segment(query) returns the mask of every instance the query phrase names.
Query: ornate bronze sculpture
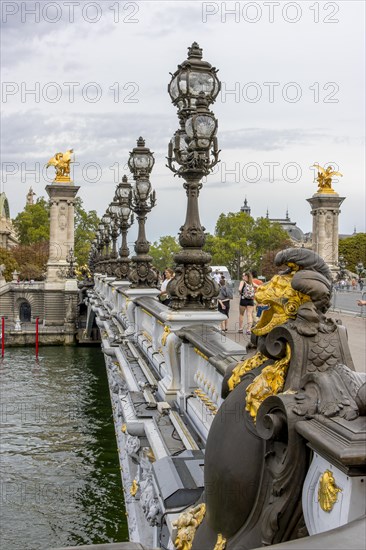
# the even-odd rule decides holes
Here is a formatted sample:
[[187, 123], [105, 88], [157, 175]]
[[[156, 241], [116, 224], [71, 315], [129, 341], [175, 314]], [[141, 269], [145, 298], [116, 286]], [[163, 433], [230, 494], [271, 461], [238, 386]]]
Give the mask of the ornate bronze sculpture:
[[[311, 455], [307, 442], [315, 443], [327, 457], [336, 456], [333, 463], [338, 464], [351, 475], [360, 475], [362, 458], [355, 459], [355, 454], [346, 459], [340, 449], [339, 436], [335, 437], [336, 444], [330, 443], [334, 434], [341, 433], [345, 440], [359, 429], [357, 418], [365, 413], [365, 386], [361, 375], [355, 373], [346, 338], [345, 329], [325, 314], [330, 304], [332, 280], [329, 268], [316, 253], [305, 249], [287, 249], [276, 255], [275, 263], [280, 266], [284, 264], [286, 269], [260, 288], [259, 302], [269, 306], [253, 330], [258, 339], [258, 353], [235, 366], [225, 376], [223, 386], [224, 401], [216, 415], [208, 437], [205, 458], [205, 493], [193, 510], [200, 504], [205, 504], [205, 516], [195, 528], [193, 539], [182, 547], [183, 532], [178, 529], [176, 547], [187, 549], [217, 548], [231, 550], [264, 546], [302, 537], [309, 534], [305, 525], [302, 498], [304, 480], [309, 470]], [[342, 493], [334, 474], [327, 470], [317, 479], [318, 487], [311, 500], [328, 514]]]

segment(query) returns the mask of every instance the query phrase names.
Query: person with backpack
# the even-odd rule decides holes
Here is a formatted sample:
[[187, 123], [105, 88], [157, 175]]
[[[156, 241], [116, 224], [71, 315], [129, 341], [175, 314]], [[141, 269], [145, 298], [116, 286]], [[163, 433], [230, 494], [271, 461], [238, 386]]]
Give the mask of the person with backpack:
[[251, 273], [243, 273], [242, 280], [239, 285], [240, 304], [239, 305], [239, 327], [238, 331], [240, 334], [243, 330], [244, 317], [245, 311], [247, 316], [247, 327], [246, 334], [250, 336], [252, 326], [254, 323], [254, 299], [255, 289], [252, 283], [252, 277]]
[[218, 307], [218, 311], [223, 314], [226, 315], [226, 319], [221, 323], [221, 328], [222, 332], [228, 332], [228, 322], [230, 306], [230, 300], [233, 299], [233, 293], [231, 288], [226, 285], [226, 280], [224, 276], [220, 277], [219, 286]]

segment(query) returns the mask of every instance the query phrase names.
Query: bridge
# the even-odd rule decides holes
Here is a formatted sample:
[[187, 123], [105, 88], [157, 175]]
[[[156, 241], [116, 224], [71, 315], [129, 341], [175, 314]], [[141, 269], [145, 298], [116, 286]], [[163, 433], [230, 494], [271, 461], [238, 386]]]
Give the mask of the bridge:
[[[87, 306], [87, 318], [84, 336], [87, 340], [95, 326], [99, 327], [108, 376], [128, 522], [130, 541], [138, 548], [174, 548], [172, 541], [179, 539], [179, 515], [207, 496], [207, 478], [205, 490], [204, 466], [207, 442], [215, 417], [219, 415], [220, 422], [225, 423], [229, 417], [236, 426], [245, 420], [243, 406], [236, 402], [225, 408], [223, 393], [229, 375], [238, 364], [253, 356], [256, 350], [247, 350], [244, 341], [236, 342], [224, 336], [219, 329], [220, 314], [208, 312], [206, 321], [201, 321], [205, 313], [175, 311], [161, 304], [156, 298], [158, 291], [153, 289], [133, 289], [128, 282], [103, 274], [95, 274], [93, 288], [85, 288], [84, 299]], [[303, 446], [311, 448], [314, 458], [309, 476], [300, 486], [308, 536], [305, 540], [280, 543], [279, 548], [315, 548], [346, 536], [348, 548], [361, 548], [363, 523], [359, 518], [364, 505], [365, 494], [360, 483], [366, 482], [360, 443], [365, 437], [364, 424], [355, 419], [350, 432], [343, 421], [322, 421], [320, 415], [297, 424], [297, 435], [301, 437]], [[338, 480], [347, 473], [348, 486], [343, 488], [342, 506], [335, 507], [331, 514], [320, 511], [314, 481], [314, 462], [318, 462], [317, 469], [331, 468]], [[353, 369], [352, 357], [348, 355], [342, 358]], [[270, 436], [263, 428], [259, 435], [265, 441]], [[109, 546], [117, 550], [131, 547], [121, 544]], [[230, 447], [225, 452], [230, 456]]]

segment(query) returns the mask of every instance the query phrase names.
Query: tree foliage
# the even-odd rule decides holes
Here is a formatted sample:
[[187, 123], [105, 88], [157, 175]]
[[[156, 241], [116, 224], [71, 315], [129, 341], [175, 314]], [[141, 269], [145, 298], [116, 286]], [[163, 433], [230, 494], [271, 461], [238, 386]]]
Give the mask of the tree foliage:
[[348, 270], [354, 273], [357, 273], [356, 267], [359, 262], [363, 263], [364, 267], [366, 267], [366, 233], [359, 233], [357, 234], [339, 241], [339, 256], [343, 256], [345, 261], [347, 270]]
[[238, 279], [242, 278], [240, 275], [242, 271], [254, 269], [260, 272], [262, 271], [262, 263], [264, 255], [270, 250], [284, 248], [289, 245], [288, 235], [279, 224], [273, 224], [266, 218], [259, 218], [255, 220], [245, 212], [221, 214], [218, 219], [215, 229], [215, 235], [206, 234], [206, 241], [204, 249], [212, 255], [211, 265], [226, 265], [228, 268], [232, 277]]
[[48, 242], [36, 242], [29, 245], [19, 245], [12, 250], [13, 255], [19, 267], [20, 279], [23, 280], [43, 280], [49, 255], [49, 246]]
[[13, 223], [18, 235], [19, 241], [21, 245], [30, 245], [39, 242], [44, 242], [49, 240], [49, 204], [43, 197], [39, 197], [34, 205], [26, 205], [23, 211], [18, 214], [14, 220]]
[[153, 259], [153, 264], [159, 271], [163, 271], [167, 267], [173, 268], [175, 263], [174, 260], [174, 254], [180, 251], [180, 246], [176, 238], [172, 236], [161, 236], [158, 242], [154, 242], [150, 247], [149, 253]]
[[0, 247], [0, 265], [5, 265], [6, 270], [5, 268], [4, 276], [7, 282], [11, 281], [12, 279], [12, 274], [14, 270], [18, 270], [19, 268], [18, 264], [14, 257], [14, 256], [11, 251], [4, 248]]
[[78, 196], [75, 200], [75, 248], [74, 252], [76, 259], [76, 261], [79, 266], [87, 264], [91, 245], [98, 227], [99, 221], [100, 221], [95, 210], [92, 210], [88, 212], [83, 208], [83, 200]]

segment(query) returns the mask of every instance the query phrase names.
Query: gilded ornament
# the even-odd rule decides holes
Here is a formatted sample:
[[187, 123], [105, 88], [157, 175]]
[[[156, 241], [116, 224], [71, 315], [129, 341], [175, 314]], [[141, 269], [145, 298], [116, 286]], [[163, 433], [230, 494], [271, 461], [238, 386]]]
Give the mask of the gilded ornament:
[[191, 550], [195, 534], [197, 529], [202, 522], [204, 518], [206, 510], [206, 505], [203, 503], [182, 513], [177, 520], [173, 522], [173, 526], [177, 528], [177, 533], [174, 544], [177, 550]]
[[330, 513], [338, 499], [338, 493], [342, 491], [336, 484], [333, 474], [330, 470], [326, 470], [322, 475], [319, 481], [318, 494], [318, 501], [323, 511]]
[[259, 407], [266, 398], [272, 395], [276, 395], [282, 392], [285, 382], [287, 372], [291, 357], [291, 349], [289, 344], [287, 344], [285, 357], [266, 367], [261, 372], [246, 389], [246, 409], [254, 420], [255, 422]]
[[[309, 296], [293, 289], [291, 283], [295, 270], [294, 268], [290, 274], [282, 275], [276, 275], [267, 283], [257, 288], [256, 293], [256, 299], [258, 303], [269, 306], [268, 310], [263, 311], [259, 320], [253, 329], [253, 333], [258, 336], [263, 336], [267, 334], [274, 328], [284, 323], [290, 319], [295, 319], [299, 308], [302, 304], [312, 301]], [[292, 268], [297, 266], [289, 266]]]
[[194, 348], [194, 352], [198, 355], [206, 360], [208, 360], [208, 357], [204, 354], [197, 348]]
[[223, 537], [222, 534], [218, 534], [217, 541], [213, 550], [225, 550], [226, 546], [226, 538]]
[[228, 386], [230, 392], [240, 383], [242, 377], [245, 373], [250, 371], [256, 368], [265, 362], [269, 358], [258, 352], [254, 356], [244, 361], [238, 363], [236, 367], [234, 368], [230, 377], [228, 381]]
[[164, 327], [164, 331], [161, 338], [161, 343], [164, 348], [166, 345], [166, 341], [168, 336], [171, 332], [170, 327], [166, 325]]
[[331, 183], [334, 176], [338, 176], [342, 177], [343, 176], [339, 171], [334, 171], [332, 166], [328, 166], [326, 169], [317, 164], [312, 166], [318, 169], [318, 177], [315, 179], [318, 183], [318, 188], [317, 193], [322, 193], [331, 194], [336, 193], [332, 187]]
[[126, 433], [127, 429], [127, 425], [124, 423], [123, 422], [121, 429], [122, 433]]
[[134, 479], [131, 486], [130, 491], [130, 495], [134, 498], [139, 488], [138, 482]]
[[53, 183], [71, 183], [70, 174], [70, 163], [72, 162], [71, 157], [73, 152], [73, 148], [64, 153], [57, 153], [47, 162], [46, 169], [50, 166], [54, 166], [56, 171], [56, 176]]

